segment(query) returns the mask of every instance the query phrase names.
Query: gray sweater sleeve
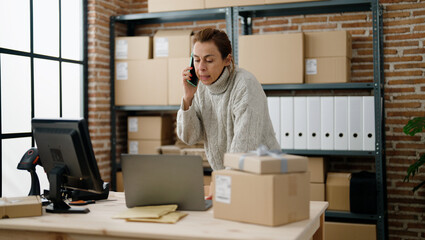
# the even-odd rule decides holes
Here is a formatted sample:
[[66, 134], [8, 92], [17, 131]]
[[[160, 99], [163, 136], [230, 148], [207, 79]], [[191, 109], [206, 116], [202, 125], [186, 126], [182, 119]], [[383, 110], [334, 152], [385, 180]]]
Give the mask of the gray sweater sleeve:
[[183, 110], [183, 99], [181, 105], [181, 106], [177, 114], [177, 134], [178, 138], [188, 145], [192, 145], [197, 143], [203, 139], [204, 133], [201, 120], [196, 111], [197, 105], [195, 98], [194, 97], [192, 104], [187, 111]]

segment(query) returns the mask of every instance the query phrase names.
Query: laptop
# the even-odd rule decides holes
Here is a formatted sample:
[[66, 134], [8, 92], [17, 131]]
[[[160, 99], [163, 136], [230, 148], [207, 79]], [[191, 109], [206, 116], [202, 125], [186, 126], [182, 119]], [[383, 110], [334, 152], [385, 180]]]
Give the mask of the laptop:
[[200, 211], [206, 210], [212, 206], [211, 200], [205, 200], [204, 195], [202, 156], [184, 155], [155, 155], [133, 154], [121, 154], [121, 163], [125, 193], [126, 206], [129, 208], [139, 206], [177, 204], [179, 210]]

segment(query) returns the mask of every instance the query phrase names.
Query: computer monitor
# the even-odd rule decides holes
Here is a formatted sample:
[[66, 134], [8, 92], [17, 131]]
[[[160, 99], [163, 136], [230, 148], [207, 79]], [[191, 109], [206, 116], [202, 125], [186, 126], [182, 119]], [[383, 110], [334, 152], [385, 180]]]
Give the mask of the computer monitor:
[[103, 189], [103, 182], [100, 175], [90, 139], [87, 123], [84, 119], [65, 119], [61, 118], [55, 119], [40, 119], [34, 118], [32, 121], [32, 128], [33, 134], [39, 153], [41, 163], [48, 176], [50, 187], [48, 199], [52, 202], [46, 209], [46, 211], [53, 212], [67, 213], [82, 212], [88, 212], [88, 208], [81, 208], [71, 207], [63, 201], [62, 190], [68, 188], [101, 193]]

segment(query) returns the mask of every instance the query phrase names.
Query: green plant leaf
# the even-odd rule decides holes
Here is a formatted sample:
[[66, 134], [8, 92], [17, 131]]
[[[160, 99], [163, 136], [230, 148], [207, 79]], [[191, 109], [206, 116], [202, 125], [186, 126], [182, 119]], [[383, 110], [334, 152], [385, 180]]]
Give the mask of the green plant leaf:
[[425, 181], [422, 182], [413, 188], [412, 191], [414, 192], [424, 185], [425, 185]]
[[412, 119], [408, 121], [408, 122], [403, 128], [403, 132], [408, 135], [413, 136], [417, 133], [420, 132], [422, 132], [425, 128], [425, 117], [416, 117]]

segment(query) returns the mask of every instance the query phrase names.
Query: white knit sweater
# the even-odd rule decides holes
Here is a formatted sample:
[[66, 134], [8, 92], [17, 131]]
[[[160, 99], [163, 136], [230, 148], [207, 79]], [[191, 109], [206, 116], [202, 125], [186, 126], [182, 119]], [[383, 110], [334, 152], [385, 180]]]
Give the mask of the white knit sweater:
[[183, 111], [183, 103], [177, 115], [177, 134], [180, 139], [187, 144], [191, 145], [203, 140], [208, 160], [213, 170], [224, 169], [223, 163], [224, 153], [229, 152], [247, 152], [255, 149], [261, 145], [264, 145], [272, 150], [281, 149], [276, 139], [269, 114], [266, 96], [260, 84], [252, 74], [247, 71], [240, 68], [236, 67], [234, 72], [230, 75], [230, 69], [226, 67], [219, 79], [209, 86], [204, 85], [199, 81], [198, 88], [191, 105], [188, 110]]

